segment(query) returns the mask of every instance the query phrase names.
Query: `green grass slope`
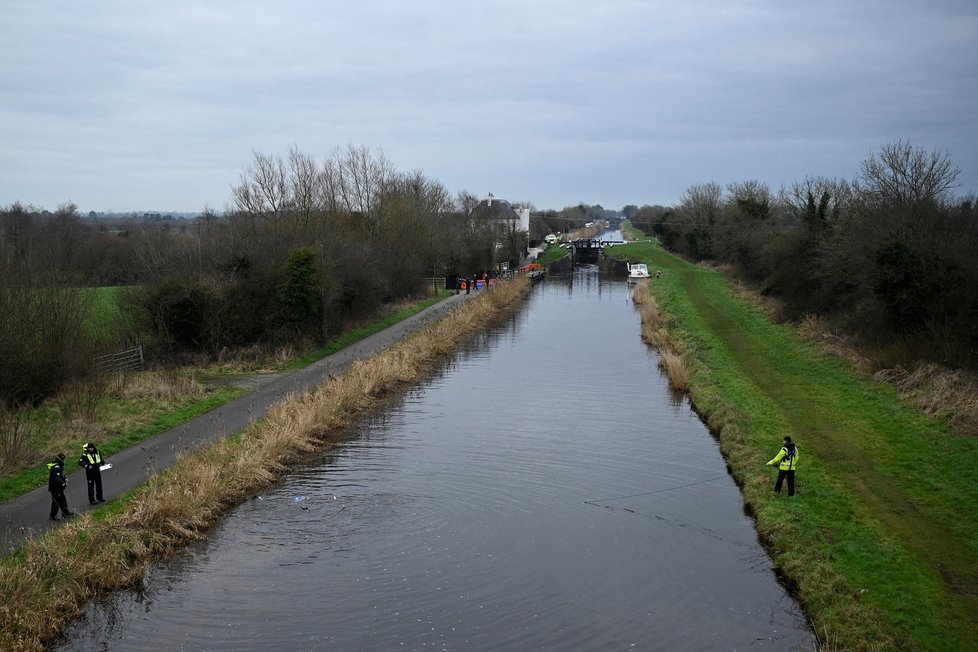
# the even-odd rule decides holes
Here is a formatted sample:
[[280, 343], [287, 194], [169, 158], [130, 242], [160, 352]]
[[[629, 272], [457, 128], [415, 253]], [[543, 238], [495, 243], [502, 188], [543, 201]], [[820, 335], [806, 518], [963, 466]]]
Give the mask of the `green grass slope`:
[[[736, 298], [720, 273], [685, 262], [650, 242], [615, 247], [614, 256], [645, 262], [664, 273], [652, 282], [651, 291], [670, 320], [670, 332], [685, 344], [693, 403], [710, 425], [757, 521], [757, 527], [781, 573], [794, 585], [826, 649], [978, 650], [978, 519], [974, 516], [978, 490], [978, 441], [953, 434], [942, 422], [925, 416], [904, 404], [890, 386], [877, 382], [800, 340], [791, 328], [772, 323], [762, 311]], [[787, 433], [799, 444], [798, 496], [773, 495], [774, 471], [763, 464], [775, 454]]]

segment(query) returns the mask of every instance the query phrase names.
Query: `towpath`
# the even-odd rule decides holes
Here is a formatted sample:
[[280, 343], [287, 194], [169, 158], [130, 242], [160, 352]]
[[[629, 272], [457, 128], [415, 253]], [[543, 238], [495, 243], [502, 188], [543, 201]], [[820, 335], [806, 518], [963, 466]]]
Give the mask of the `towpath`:
[[[406, 319], [295, 372], [260, 379], [252, 391], [222, 406], [111, 456], [112, 469], [103, 473], [104, 492], [106, 500], [118, 496], [144, 483], [154, 474], [172, 465], [181, 454], [199, 448], [220, 438], [240, 431], [252, 422], [263, 418], [270, 408], [290, 395], [312, 390], [330, 376], [343, 372], [354, 362], [386, 349], [402, 339], [441, 317], [449, 310], [478, 293], [454, 295]], [[0, 505], [0, 555], [5, 555], [19, 547], [30, 537], [56, 526], [64, 521], [51, 521], [48, 517], [51, 500], [46, 485]], [[79, 513], [98, 508], [88, 504], [86, 483], [83, 470], [70, 473], [66, 496], [70, 510]], [[74, 457], [69, 455], [66, 471], [74, 465]]]

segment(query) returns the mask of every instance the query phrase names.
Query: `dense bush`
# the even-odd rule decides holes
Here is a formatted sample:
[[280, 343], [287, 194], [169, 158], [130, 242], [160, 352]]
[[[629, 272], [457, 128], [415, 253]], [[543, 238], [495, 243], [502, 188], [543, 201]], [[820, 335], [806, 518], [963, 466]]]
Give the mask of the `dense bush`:
[[40, 283], [34, 278], [18, 276], [9, 267], [0, 272], [0, 403], [11, 406], [36, 403], [53, 393], [70, 380], [87, 374], [92, 370], [94, 355], [93, 344], [84, 326], [90, 310], [90, 299], [78, 289], [57, 287], [49, 283]]
[[822, 178], [807, 178], [775, 194], [757, 180], [731, 184], [725, 190], [713, 182], [689, 187], [678, 206], [670, 208], [646, 206], [634, 212], [633, 224], [658, 237], [665, 247], [695, 260], [712, 260], [731, 265], [740, 274], [783, 302], [789, 317], [800, 318], [808, 314], [823, 315], [851, 333], [885, 347], [890, 341], [915, 350], [919, 357], [960, 365], [978, 365], [978, 225], [974, 198], [953, 198], [958, 172], [946, 153], [924, 151], [903, 141], [887, 145], [863, 163], [860, 176], [851, 182]]
[[92, 355], [92, 344], [85, 339], [85, 295], [78, 288], [125, 283], [121, 298], [122, 326], [114, 331], [117, 346], [145, 343], [152, 352], [216, 355], [240, 347], [321, 344], [353, 323], [374, 316], [381, 306], [430, 291], [434, 283], [427, 279], [492, 269], [499, 260], [512, 260], [526, 245], [511, 234], [511, 225], [476, 210], [481, 201], [466, 192], [452, 198], [441, 185], [418, 172], [399, 173], [384, 157], [351, 145], [319, 163], [294, 148], [285, 159], [258, 153], [232, 192], [231, 202], [222, 216], [206, 209], [193, 221], [152, 214], [120, 219], [82, 218], [71, 203], [53, 213], [18, 203], [0, 210], [0, 311], [0, 394], [18, 402], [43, 397], [80, 372]]

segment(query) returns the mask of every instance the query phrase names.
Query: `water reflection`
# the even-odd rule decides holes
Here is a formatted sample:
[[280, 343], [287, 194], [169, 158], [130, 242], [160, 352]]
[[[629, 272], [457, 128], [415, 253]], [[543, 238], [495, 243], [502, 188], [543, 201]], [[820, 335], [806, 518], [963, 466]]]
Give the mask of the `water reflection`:
[[233, 512], [206, 541], [147, 574], [142, 592], [125, 592], [93, 607], [68, 633], [63, 649], [158, 649], [162, 640], [172, 649], [242, 650], [278, 646], [284, 649], [387, 650], [391, 649], [540, 650], [669, 649], [681, 650], [812, 649], [802, 613], [777, 583], [712, 438], [685, 403], [675, 401], [639, 335], [640, 327], [624, 281], [607, 281], [592, 270], [577, 270], [567, 278], [548, 280], [508, 324], [476, 337], [432, 379], [395, 400], [356, 429], [355, 438]]

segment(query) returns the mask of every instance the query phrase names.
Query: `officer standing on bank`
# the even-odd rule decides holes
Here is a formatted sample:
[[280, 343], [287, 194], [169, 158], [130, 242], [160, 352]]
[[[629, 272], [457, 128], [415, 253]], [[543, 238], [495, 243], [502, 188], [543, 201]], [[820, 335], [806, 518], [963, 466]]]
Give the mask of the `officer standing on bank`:
[[86, 446], [78, 462], [79, 465], [85, 468], [88, 490], [89, 504], [104, 503], [100, 466], [104, 464], [101, 455], [93, 442], [89, 442]]
[[64, 466], [65, 456], [63, 453], [59, 453], [52, 462], [47, 465], [49, 472], [49, 478], [48, 489], [52, 496], [51, 508], [49, 516], [51, 520], [57, 520], [57, 516], [59, 509], [65, 518], [73, 516], [73, 512], [69, 511], [64, 493], [67, 484], [67, 480], [64, 474]]
[[788, 496], [793, 496], [795, 493], [795, 472], [799, 455], [797, 447], [792, 441], [791, 436], [785, 436], [783, 440], [783, 446], [776, 456], [766, 464], [770, 466], [778, 463], [779, 471], [775, 486], [775, 492], [780, 494], [782, 486], [784, 480], [787, 479], [788, 489]]

